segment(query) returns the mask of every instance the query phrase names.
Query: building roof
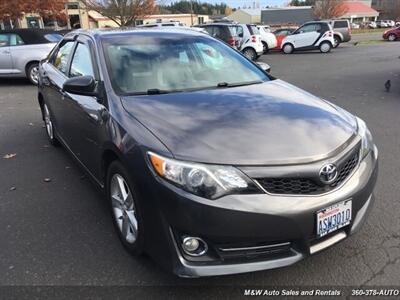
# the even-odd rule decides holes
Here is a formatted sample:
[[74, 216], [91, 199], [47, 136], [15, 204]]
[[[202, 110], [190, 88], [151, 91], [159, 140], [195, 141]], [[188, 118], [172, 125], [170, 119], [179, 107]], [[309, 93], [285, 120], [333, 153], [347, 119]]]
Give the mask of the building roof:
[[313, 8], [312, 6], [289, 6], [285, 7], [268, 7], [262, 10], [274, 11], [273, 10], [283, 11], [287, 10], [291, 11], [296, 10], [309, 10]]
[[379, 14], [376, 10], [372, 8], [363, 2], [359, 1], [347, 1], [342, 4], [347, 7], [347, 11], [346, 15], [368, 14], [374, 15], [376, 14]]
[[246, 13], [251, 16], [261, 16], [261, 9], [257, 8], [259, 9], [240, 9], [237, 11], [241, 11]]

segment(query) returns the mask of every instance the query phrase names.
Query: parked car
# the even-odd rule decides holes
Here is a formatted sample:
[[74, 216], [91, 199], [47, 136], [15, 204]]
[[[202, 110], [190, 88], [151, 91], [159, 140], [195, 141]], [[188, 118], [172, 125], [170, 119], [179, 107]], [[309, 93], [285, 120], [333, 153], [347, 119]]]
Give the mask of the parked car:
[[266, 25], [259, 25], [257, 27], [260, 33], [261, 39], [261, 41], [263, 45], [263, 52], [264, 54], [268, 52], [271, 49], [273, 49], [277, 47], [277, 39], [275, 35], [270, 31], [270, 26]]
[[321, 53], [329, 53], [334, 45], [334, 33], [331, 26], [327, 22], [323, 21], [317, 22], [309, 22], [304, 24], [290, 35], [284, 38], [282, 42], [282, 49], [285, 54], [290, 54], [297, 50], [312, 50], [319, 49]]
[[386, 24], [388, 24], [388, 27], [395, 27], [396, 24], [395, 21], [391, 20], [385, 20]]
[[251, 60], [255, 60], [264, 53], [264, 48], [261, 37], [260, 33], [256, 25], [252, 24], [237, 24], [237, 35], [239, 39], [239, 44], [238, 48], [247, 58]]
[[239, 39], [237, 36], [237, 29], [235, 24], [229, 23], [213, 23], [209, 24], [202, 24], [194, 26], [194, 28], [202, 28], [211, 36], [225, 42], [226, 43], [232, 47], [236, 49], [239, 47]]
[[400, 27], [400, 22], [396, 22], [395, 26], [398, 27]]
[[334, 48], [337, 48], [341, 43], [348, 42], [351, 40], [351, 31], [352, 27], [350, 24], [349, 20], [343, 19], [338, 19], [334, 20], [327, 20], [327, 21], [331, 26], [333, 28], [334, 34]]
[[382, 20], [378, 20], [377, 22], [376, 20], [377, 27], [380, 28], [386, 28], [390, 27], [388, 23], [386, 21]]
[[277, 49], [281, 49], [283, 39], [287, 36], [292, 34], [295, 30], [294, 28], [282, 28], [278, 29], [273, 32], [276, 37], [277, 41], [277, 45], [276, 47]]
[[376, 23], [377, 22], [371, 21], [369, 22], [368, 22], [366, 26], [371, 29], [376, 29], [378, 27]]
[[352, 29], [360, 29], [361, 25], [360, 27], [360, 24], [356, 23], [352, 23], [351, 26]]
[[37, 84], [38, 68], [38, 64], [40, 60], [46, 57], [58, 41], [62, 39], [62, 35], [52, 31], [36, 29], [15, 29], [13, 30], [0, 30], [0, 77], [27, 77], [33, 84]]
[[383, 33], [383, 39], [390, 41], [393, 41], [400, 40], [400, 26], [395, 28], [387, 30]]
[[53, 144], [61, 143], [105, 194], [116, 231], [126, 250], [135, 255], [145, 252], [164, 267], [183, 277], [211, 276], [263, 270], [291, 265], [348, 237], [360, 229], [373, 205], [374, 197], [373, 191], [378, 173], [378, 151], [365, 122], [337, 106], [283, 81], [273, 78], [229, 46], [207, 35], [188, 30], [126, 30], [69, 32], [40, 66], [39, 71], [38, 99], [49, 141]]

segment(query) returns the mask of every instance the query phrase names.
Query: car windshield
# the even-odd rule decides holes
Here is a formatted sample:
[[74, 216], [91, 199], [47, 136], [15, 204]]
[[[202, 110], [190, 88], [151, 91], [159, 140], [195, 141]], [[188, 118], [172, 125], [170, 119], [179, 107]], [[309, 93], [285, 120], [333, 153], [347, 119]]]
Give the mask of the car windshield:
[[269, 80], [268, 76], [259, 68], [245, 58], [240, 54], [223, 43], [207, 37], [178, 36], [172, 35], [157, 36], [136, 34], [135, 36], [126, 37], [103, 37], [102, 42], [107, 62], [107, 66], [114, 89], [121, 94], [157, 94], [213, 88], [221, 88], [260, 83]]

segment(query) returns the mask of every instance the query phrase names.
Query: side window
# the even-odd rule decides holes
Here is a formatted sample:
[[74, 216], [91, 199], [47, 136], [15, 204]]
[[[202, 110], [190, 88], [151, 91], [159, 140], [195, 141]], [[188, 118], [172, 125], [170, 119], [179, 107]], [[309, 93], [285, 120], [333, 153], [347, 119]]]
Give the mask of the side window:
[[220, 38], [219, 39], [223, 38], [223, 34], [220, 27], [216, 26], [215, 25], [212, 36], [216, 38]]
[[319, 24], [315, 24], [315, 31], [320, 32], [322, 31], [322, 26]]
[[9, 45], [9, 35], [7, 34], [0, 34], [0, 47], [10, 46]]
[[301, 33], [305, 33], [312, 32], [316, 31], [316, 27], [315, 24], [308, 24], [310, 25], [306, 25], [300, 28], [299, 31]]
[[62, 73], [67, 74], [68, 60], [70, 54], [74, 43], [73, 41], [68, 41], [59, 48], [52, 62], [55, 67], [62, 72]]
[[243, 28], [240, 26], [235, 27], [237, 28], [237, 33], [238, 37], [243, 37]]
[[76, 49], [71, 63], [70, 76], [70, 77], [85, 76], [89, 75], [94, 77], [94, 74], [92, 62], [90, 50], [88, 46], [84, 44], [80, 43], [79, 43]]
[[208, 32], [208, 34], [212, 35], [213, 31], [213, 26], [207, 26], [203, 28]]
[[14, 46], [23, 45], [25, 44], [21, 37], [19, 35], [15, 34], [10, 34], [10, 46]]

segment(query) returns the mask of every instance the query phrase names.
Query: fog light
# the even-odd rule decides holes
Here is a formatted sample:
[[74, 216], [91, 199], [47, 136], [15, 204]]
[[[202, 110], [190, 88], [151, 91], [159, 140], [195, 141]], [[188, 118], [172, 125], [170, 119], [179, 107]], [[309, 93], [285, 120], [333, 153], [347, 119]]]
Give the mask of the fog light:
[[182, 248], [185, 253], [191, 256], [199, 256], [203, 255], [207, 252], [208, 248], [207, 244], [200, 238], [196, 237], [185, 237], [182, 242]]

